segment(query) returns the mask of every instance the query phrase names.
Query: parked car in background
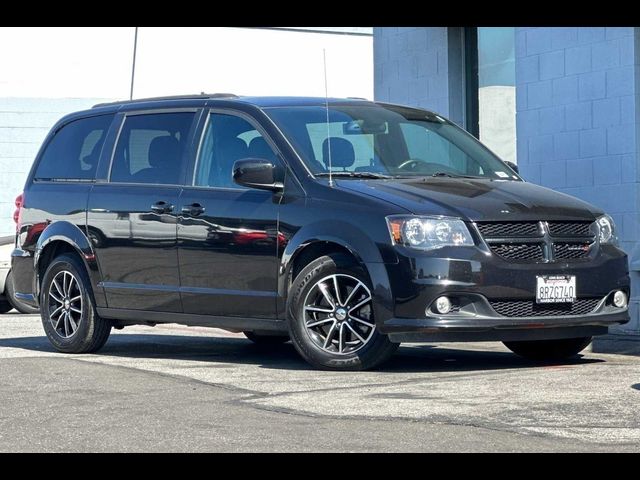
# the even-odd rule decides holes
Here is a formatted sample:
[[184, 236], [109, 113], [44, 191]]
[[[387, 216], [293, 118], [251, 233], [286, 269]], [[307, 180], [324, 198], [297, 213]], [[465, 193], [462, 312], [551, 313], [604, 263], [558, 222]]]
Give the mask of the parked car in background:
[[15, 291], [13, 275], [11, 271], [11, 254], [14, 249], [15, 237], [13, 236], [0, 237], [0, 313], [7, 313], [12, 310], [15, 309], [21, 313], [38, 313], [39, 309], [29, 305], [19, 300], [15, 296]]
[[11, 268], [11, 253], [13, 249], [14, 237], [0, 237], [0, 313], [6, 313], [13, 309], [13, 307], [9, 302], [5, 294], [6, 280]]
[[34, 163], [19, 203], [17, 241], [12, 263], [18, 299], [40, 307], [44, 331], [55, 349], [67, 353], [95, 352], [105, 344], [112, 329], [134, 324], [176, 323], [211, 326], [244, 333], [252, 341], [265, 344], [291, 341], [301, 356], [316, 367], [347, 370], [374, 368], [390, 357], [401, 342], [479, 341], [498, 340], [520, 356], [540, 360], [560, 360], [576, 355], [609, 326], [628, 322], [629, 281], [627, 255], [618, 248], [614, 220], [599, 208], [572, 197], [523, 181], [515, 166], [503, 162], [476, 139], [439, 114], [416, 108], [351, 99], [201, 95], [116, 102], [66, 116], [53, 127]]

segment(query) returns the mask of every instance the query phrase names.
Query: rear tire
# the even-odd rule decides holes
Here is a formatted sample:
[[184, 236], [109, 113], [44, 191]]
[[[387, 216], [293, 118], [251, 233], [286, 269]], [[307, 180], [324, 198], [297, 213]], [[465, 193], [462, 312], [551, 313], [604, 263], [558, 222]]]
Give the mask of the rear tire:
[[39, 309], [35, 307], [31, 306], [16, 298], [15, 293], [15, 285], [13, 277], [12, 271], [10, 271], [7, 277], [6, 282], [6, 297], [9, 303], [19, 312], [23, 314], [35, 314], [39, 313]]
[[246, 337], [254, 343], [258, 345], [276, 345], [284, 343], [290, 340], [289, 336], [285, 335], [265, 335], [257, 334], [253, 332], [249, 331], [243, 332]]
[[64, 254], [57, 257], [50, 263], [43, 277], [40, 295], [41, 317], [45, 332], [50, 342], [58, 351], [66, 353], [89, 353], [97, 351], [107, 342], [111, 329], [111, 323], [97, 315], [90, 280], [82, 263], [75, 255]]
[[523, 341], [503, 342], [505, 346], [518, 355], [524, 358], [538, 361], [561, 360], [570, 358], [575, 356], [591, 343], [593, 337], [582, 337], [576, 338], [552, 340], [534, 341]]
[[379, 366], [391, 357], [400, 344], [390, 342], [387, 336], [378, 332], [373, 315], [373, 298], [369, 279], [364, 269], [347, 256], [338, 253], [318, 258], [312, 262], [299, 273], [292, 283], [288, 305], [288, 312], [290, 337], [296, 349], [305, 360], [317, 368], [332, 370], [367, 370]]

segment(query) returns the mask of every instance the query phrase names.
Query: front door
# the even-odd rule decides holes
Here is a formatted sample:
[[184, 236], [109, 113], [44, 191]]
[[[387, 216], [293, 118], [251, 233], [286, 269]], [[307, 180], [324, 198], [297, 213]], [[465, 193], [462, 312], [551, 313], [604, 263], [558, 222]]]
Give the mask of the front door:
[[178, 233], [181, 294], [185, 313], [225, 316], [243, 316], [259, 318], [275, 318], [278, 267], [277, 252], [282, 239], [278, 233], [277, 220], [279, 196], [267, 191], [245, 188], [233, 183], [232, 170], [235, 161], [246, 157], [265, 158], [279, 162], [262, 134], [245, 118], [230, 114], [212, 113], [207, 122], [192, 186], [184, 188], [179, 200]]
[[187, 155], [195, 112], [180, 112], [126, 115], [113, 156], [109, 181], [95, 184], [90, 193], [87, 218], [88, 233], [96, 251], [108, 307], [121, 309], [169, 312], [182, 312], [179, 288], [178, 259], [176, 235], [177, 206], [185, 174]]

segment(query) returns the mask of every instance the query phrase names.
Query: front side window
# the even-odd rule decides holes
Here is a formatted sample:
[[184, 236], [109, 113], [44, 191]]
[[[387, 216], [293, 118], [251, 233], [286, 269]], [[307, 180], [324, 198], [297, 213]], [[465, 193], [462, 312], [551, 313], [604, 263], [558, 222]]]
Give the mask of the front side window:
[[233, 115], [213, 113], [210, 117], [200, 151], [195, 180], [195, 186], [234, 188], [245, 188], [233, 182], [233, 166], [236, 161], [247, 158], [258, 158], [270, 160], [274, 164], [278, 163], [276, 155], [260, 132], [248, 121], [240, 117]]
[[194, 117], [194, 113], [190, 112], [149, 114], [128, 116], [121, 130], [114, 154], [110, 178], [112, 182], [162, 184], [182, 184], [186, 167], [187, 156], [185, 154], [188, 146], [187, 141]]
[[72, 121], [59, 129], [46, 147], [42, 155], [35, 173], [35, 180], [90, 180], [94, 178], [105, 137], [112, 121], [114, 115], [101, 115]]
[[330, 168], [333, 173], [345, 176], [382, 175], [399, 177], [428, 176], [473, 177], [499, 179], [518, 179], [508, 167], [474, 138], [452, 123], [437, 115], [423, 110], [404, 107], [369, 105], [335, 105], [329, 107], [329, 122], [325, 106], [275, 107], [265, 110], [293, 144], [308, 167], [316, 175], [327, 175]]

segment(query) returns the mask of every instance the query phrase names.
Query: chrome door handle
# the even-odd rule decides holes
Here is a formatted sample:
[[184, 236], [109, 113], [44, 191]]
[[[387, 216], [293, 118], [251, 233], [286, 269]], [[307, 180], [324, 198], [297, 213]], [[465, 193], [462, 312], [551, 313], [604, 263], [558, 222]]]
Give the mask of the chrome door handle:
[[184, 214], [192, 216], [196, 216], [200, 215], [204, 213], [205, 209], [203, 206], [198, 203], [194, 203], [192, 204], [183, 206], [181, 211]]
[[151, 206], [151, 211], [158, 214], [162, 214], [169, 213], [173, 211], [174, 206], [164, 201], [158, 201]]

